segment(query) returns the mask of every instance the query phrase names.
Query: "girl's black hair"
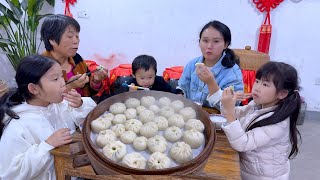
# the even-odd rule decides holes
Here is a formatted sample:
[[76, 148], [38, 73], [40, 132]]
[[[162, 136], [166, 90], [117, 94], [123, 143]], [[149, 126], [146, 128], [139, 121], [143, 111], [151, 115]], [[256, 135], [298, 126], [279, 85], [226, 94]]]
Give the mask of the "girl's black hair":
[[[37, 84], [41, 86], [40, 81], [41, 77], [57, 62], [49, 58], [39, 55], [32, 55], [26, 57], [22, 59], [20, 64], [18, 66], [15, 77], [18, 87], [17, 89], [11, 89], [4, 95], [0, 99], [0, 121], [1, 119], [0, 128], [0, 139], [6, 125], [10, 122], [11, 119], [19, 119], [19, 116], [13, 111], [10, 109], [14, 106], [20, 104], [25, 101], [27, 101], [33, 98], [32, 94], [28, 91], [28, 86], [30, 83]], [[9, 115], [9, 121], [4, 122], [5, 115]]]
[[[224, 40], [228, 47], [231, 43], [231, 32], [228, 26], [220, 22], [215, 20], [216, 21], [211, 21], [204, 26], [200, 32], [199, 37], [199, 42], [201, 38], [203, 31], [211, 27], [215, 29], [220, 32], [223, 37]], [[226, 54], [222, 60], [222, 65], [228, 68], [230, 68], [234, 66], [235, 64], [240, 65], [240, 62], [239, 57], [237, 57], [232, 49], [230, 49], [227, 47], [224, 51]]]
[[256, 79], [265, 80], [273, 82], [276, 88], [277, 93], [284, 90], [288, 92], [288, 96], [278, 102], [277, 107], [274, 112], [271, 116], [267, 118], [257, 122], [251, 125], [247, 130], [248, 131], [258, 127], [261, 127], [278, 123], [283, 121], [289, 117], [290, 119], [290, 139], [292, 147], [289, 157], [290, 159], [296, 156], [298, 152], [298, 139], [301, 140], [301, 136], [296, 126], [299, 113], [300, 113], [301, 99], [298, 91], [300, 90], [298, 79], [298, 75], [296, 69], [290, 65], [282, 62], [268, 62], [259, 69], [256, 74]]

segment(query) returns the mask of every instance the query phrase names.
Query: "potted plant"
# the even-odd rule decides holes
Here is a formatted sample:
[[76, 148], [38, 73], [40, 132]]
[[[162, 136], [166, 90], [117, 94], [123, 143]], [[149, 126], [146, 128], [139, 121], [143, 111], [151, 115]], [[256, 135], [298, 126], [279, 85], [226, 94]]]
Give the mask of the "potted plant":
[[9, 7], [8, 9], [3, 3], [0, 3], [0, 47], [2, 51], [7, 57], [16, 70], [17, 66], [22, 58], [28, 55], [37, 54], [41, 43], [37, 39], [37, 30], [39, 23], [40, 19], [50, 14], [41, 15], [40, 11], [42, 8], [45, 1], [49, 3], [53, 7], [55, 0], [5, 0]]

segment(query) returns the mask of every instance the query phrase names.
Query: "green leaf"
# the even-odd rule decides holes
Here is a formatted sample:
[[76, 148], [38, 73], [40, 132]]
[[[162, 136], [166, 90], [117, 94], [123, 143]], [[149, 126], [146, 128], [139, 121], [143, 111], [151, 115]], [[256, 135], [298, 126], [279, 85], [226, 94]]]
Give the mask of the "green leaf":
[[38, 14], [42, 7], [44, 2], [44, 0], [29, 0], [28, 11], [28, 15], [30, 16]]
[[52, 14], [45, 14], [43, 15], [36, 15], [35, 20], [37, 22], [38, 22], [43, 18], [50, 15], [54, 15]]
[[5, 7], [1, 2], [0, 5], [0, 12], [2, 12], [4, 16], [5, 16], [16, 24], [20, 23], [19, 22], [19, 19], [16, 19], [14, 16], [13, 12], [9, 9]]
[[34, 7], [37, 1], [38, 0], [28, 0], [28, 16], [30, 16], [34, 14]]
[[21, 19], [22, 15], [23, 15], [23, 13], [20, 6], [20, 2], [19, 1], [15, 1], [7, 0], [6, 1], [10, 7], [16, 19]]
[[37, 23], [36, 18], [35, 16], [29, 16], [28, 19], [28, 25], [30, 29], [31, 32], [35, 32], [36, 28], [38, 27], [39, 21]]
[[9, 22], [5, 16], [0, 16], [0, 25], [5, 26], [9, 25]]
[[17, 45], [16, 44], [8, 39], [0, 38], [0, 47], [4, 47], [11, 46]]
[[[20, 3], [19, 0], [11, 0], [11, 1], [14, 5], [18, 7], [19, 5], [20, 7]], [[7, 0], [5, 1], [9, 2]]]

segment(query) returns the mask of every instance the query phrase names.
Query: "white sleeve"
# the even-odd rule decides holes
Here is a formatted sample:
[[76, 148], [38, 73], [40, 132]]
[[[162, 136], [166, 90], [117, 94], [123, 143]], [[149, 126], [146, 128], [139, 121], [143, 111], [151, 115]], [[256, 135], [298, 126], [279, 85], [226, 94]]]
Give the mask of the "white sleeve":
[[13, 135], [12, 133], [6, 136], [1, 138], [0, 149], [1, 147], [0, 154], [1, 159], [0, 160], [1, 164], [0, 171], [0, 179], [32, 179], [36, 177], [53, 166], [53, 158], [49, 151], [55, 148], [43, 141], [39, 144], [31, 144], [23, 138], [22, 134], [17, 134], [13, 137], [9, 137]]
[[79, 125], [79, 124], [83, 122], [83, 121], [89, 113], [89, 112], [93, 110], [96, 105], [96, 103], [91, 99], [93, 98], [87, 97], [82, 97], [83, 103], [79, 108], [73, 108], [72, 114], [74, 117], [74, 121], [78, 127]]
[[224, 126], [222, 126], [222, 128], [226, 135], [232, 147], [236, 150], [240, 152], [244, 152], [253, 150], [263, 146], [270, 143], [272, 141], [283, 138], [288, 132], [289, 118], [277, 124], [276, 124], [255, 128], [246, 132], [242, 128], [240, 122], [237, 120], [230, 123]]
[[216, 103], [218, 103], [222, 100], [221, 99], [223, 91], [220, 89], [218, 91], [211, 95], [208, 95], [207, 97], [207, 101], [208, 101], [210, 106], [212, 107], [216, 106], [220, 106], [221, 105]]

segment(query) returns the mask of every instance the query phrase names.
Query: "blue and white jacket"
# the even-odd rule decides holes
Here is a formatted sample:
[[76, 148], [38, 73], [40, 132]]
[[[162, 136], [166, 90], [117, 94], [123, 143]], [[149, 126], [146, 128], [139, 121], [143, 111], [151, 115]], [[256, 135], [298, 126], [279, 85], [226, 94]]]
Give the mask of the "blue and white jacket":
[[221, 62], [225, 54], [219, 59], [219, 60], [211, 69], [211, 71], [215, 77], [216, 81], [220, 88], [220, 90], [210, 96], [209, 95], [209, 91], [207, 85], [199, 79], [196, 73], [196, 68], [195, 63], [202, 63], [204, 58], [203, 56], [198, 57], [191, 60], [185, 67], [181, 77], [178, 83], [178, 88], [182, 90], [186, 98], [196, 102], [199, 102], [206, 106], [215, 107], [220, 109], [220, 101], [222, 94], [222, 90], [232, 85], [234, 86], [234, 91], [243, 91], [244, 87], [243, 83], [242, 74], [240, 67], [236, 63], [233, 67], [229, 68], [222, 65]]

